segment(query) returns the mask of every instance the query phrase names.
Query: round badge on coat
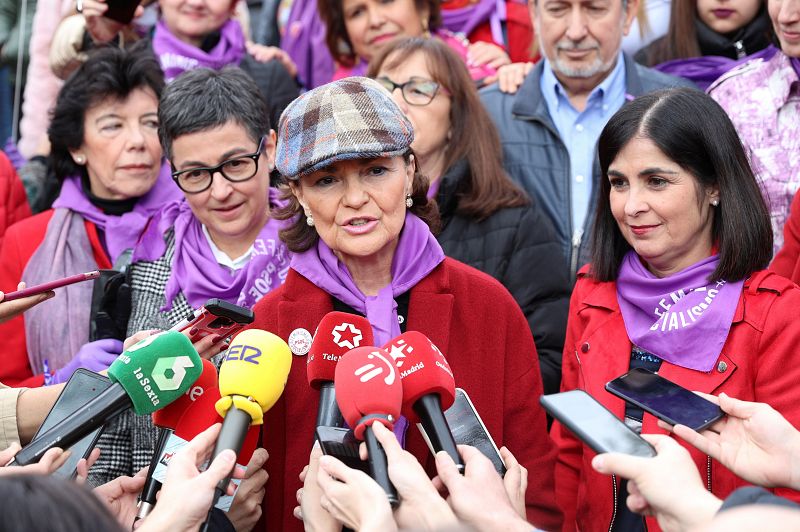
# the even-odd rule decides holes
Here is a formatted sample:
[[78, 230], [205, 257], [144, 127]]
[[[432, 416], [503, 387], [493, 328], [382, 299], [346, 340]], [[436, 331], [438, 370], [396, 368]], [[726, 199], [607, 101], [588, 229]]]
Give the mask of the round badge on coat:
[[304, 356], [309, 353], [312, 342], [312, 336], [305, 328], [297, 328], [291, 332], [288, 338], [288, 344], [293, 354], [297, 356]]

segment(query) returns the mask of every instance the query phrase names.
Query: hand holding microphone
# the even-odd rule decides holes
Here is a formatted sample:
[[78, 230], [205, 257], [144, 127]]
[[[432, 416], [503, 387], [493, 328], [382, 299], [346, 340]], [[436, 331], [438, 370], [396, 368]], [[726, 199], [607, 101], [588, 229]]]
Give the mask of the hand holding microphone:
[[50, 385], [63, 383], [67, 382], [74, 372], [79, 368], [85, 368], [97, 373], [106, 370], [117, 358], [123, 351], [123, 342], [119, 340], [108, 338], [85, 343], [77, 352], [69, 362], [49, 375], [45, 375], [45, 384]]

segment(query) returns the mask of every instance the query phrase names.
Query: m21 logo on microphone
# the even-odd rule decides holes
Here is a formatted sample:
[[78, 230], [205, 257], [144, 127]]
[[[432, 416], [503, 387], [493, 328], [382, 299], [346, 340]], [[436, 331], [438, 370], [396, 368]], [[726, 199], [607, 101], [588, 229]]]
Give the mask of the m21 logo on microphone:
[[251, 363], [256, 365], [260, 364], [258, 360], [262, 354], [261, 350], [255, 347], [241, 344], [230, 347], [225, 358], [226, 361], [233, 360], [238, 360]]

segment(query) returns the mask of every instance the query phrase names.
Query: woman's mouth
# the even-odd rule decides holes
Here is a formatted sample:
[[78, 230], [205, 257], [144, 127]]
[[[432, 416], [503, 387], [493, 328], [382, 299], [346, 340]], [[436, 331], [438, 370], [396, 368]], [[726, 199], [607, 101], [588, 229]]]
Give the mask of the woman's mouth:
[[735, 10], [727, 9], [714, 9], [716, 10], [712, 10], [712, 12], [716, 18], [721, 19], [726, 19], [736, 13], [736, 11]]
[[640, 236], [644, 235], [650, 232], [659, 226], [658, 224], [654, 225], [641, 225], [637, 226], [629, 225], [630, 229], [635, 235]]
[[393, 39], [396, 35], [395, 33], [391, 33], [389, 34], [385, 34], [377, 36], [370, 40], [369, 44], [372, 45], [376, 45], [381, 44], [389, 40]]
[[352, 235], [361, 235], [369, 232], [377, 226], [377, 220], [370, 218], [352, 218], [345, 223], [342, 227], [348, 233]]

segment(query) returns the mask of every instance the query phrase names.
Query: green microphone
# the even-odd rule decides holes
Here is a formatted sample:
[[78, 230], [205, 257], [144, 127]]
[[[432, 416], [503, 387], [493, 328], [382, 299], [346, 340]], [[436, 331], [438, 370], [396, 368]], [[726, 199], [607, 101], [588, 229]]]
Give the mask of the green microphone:
[[166, 406], [186, 393], [202, 373], [202, 361], [188, 338], [178, 331], [167, 331], [148, 337], [132, 346], [118, 357], [108, 369], [108, 375], [113, 384], [97, 397], [31, 442], [18, 453], [11, 464], [22, 465], [38, 462], [46, 451], [54, 447], [68, 448], [96, 429], [131, 407], [138, 415], [148, 415]]

